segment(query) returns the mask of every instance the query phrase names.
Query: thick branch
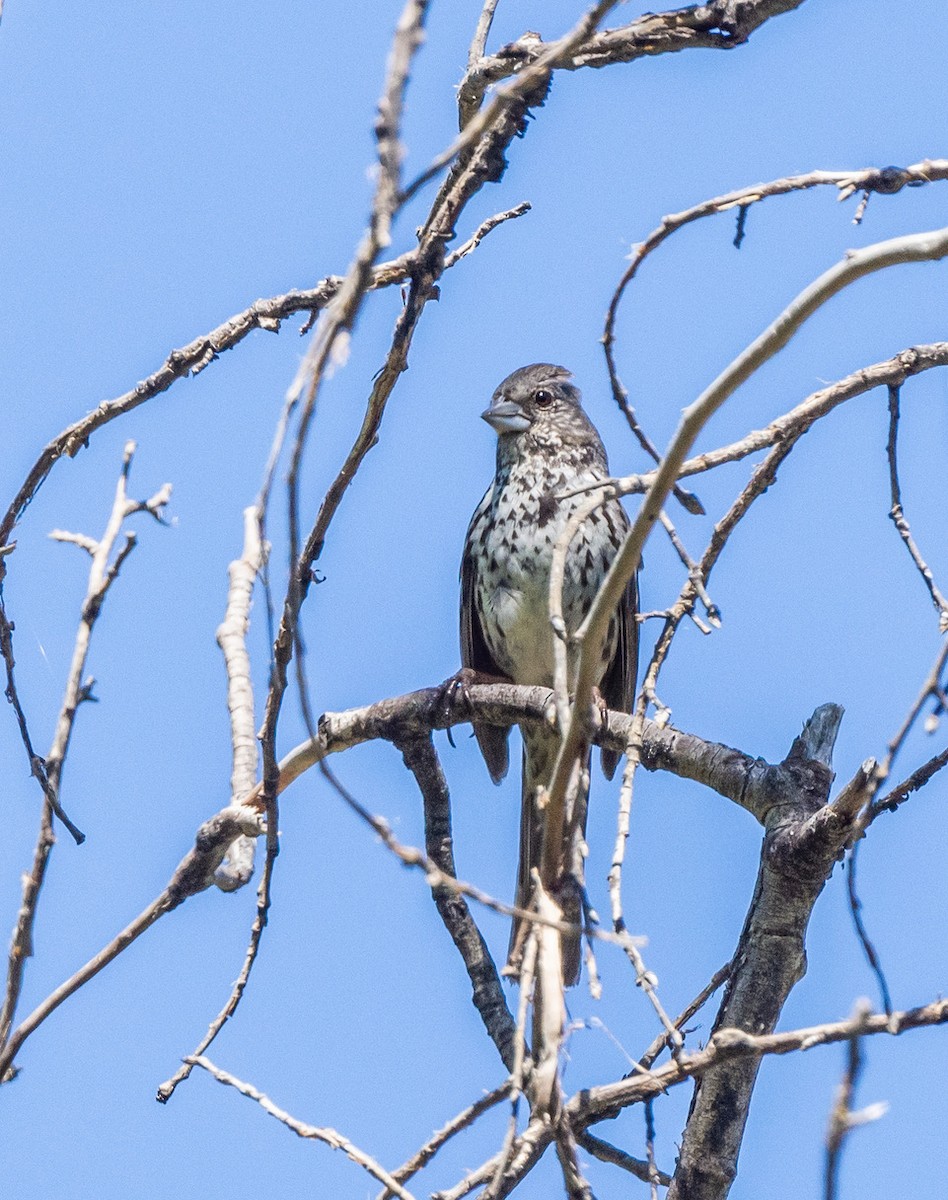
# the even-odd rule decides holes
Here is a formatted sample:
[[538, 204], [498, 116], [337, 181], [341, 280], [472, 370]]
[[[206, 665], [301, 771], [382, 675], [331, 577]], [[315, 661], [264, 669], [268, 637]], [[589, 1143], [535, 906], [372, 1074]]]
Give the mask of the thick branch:
[[[767, 811], [760, 867], [756, 887], [714, 1030], [737, 1028], [757, 1036], [773, 1031], [789, 993], [806, 972], [805, 935], [812, 908], [845, 845], [857, 816], [847, 804], [842, 810], [825, 804], [832, 779], [831, 756], [842, 713], [840, 707], [827, 704], [813, 714], [779, 771], [770, 774], [771, 804]], [[696, 1087], [668, 1200], [724, 1200], [733, 1181], [759, 1060], [749, 1056], [705, 1072]]]
[[[383, 740], [396, 743], [473, 720], [506, 727], [518, 723], [545, 722], [552, 697], [551, 689], [510, 684], [471, 685], [466, 691], [468, 703], [463, 709], [444, 706], [444, 688], [429, 688], [340, 713], [326, 713], [320, 718], [317, 739], [300, 744], [279, 763], [278, 793], [322, 759], [368, 741]], [[769, 803], [767, 773], [775, 768], [743, 752], [646, 720], [643, 747], [643, 765], [651, 771], [662, 770], [699, 782], [744, 807], [763, 822]], [[622, 752], [626, 748], [633, 718], [628, 714], [611, 711], [592, 735], [593, 742]], [[245, 801], [258, 808], [262, 805], [262, 785], [258, 785]]]

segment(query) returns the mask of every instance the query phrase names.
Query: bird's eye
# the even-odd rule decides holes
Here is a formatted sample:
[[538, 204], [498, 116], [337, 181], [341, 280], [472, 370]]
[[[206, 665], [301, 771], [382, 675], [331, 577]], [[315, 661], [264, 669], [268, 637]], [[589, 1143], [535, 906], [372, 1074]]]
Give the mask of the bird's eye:
[[534, 395], [534, 401], [537, 406], [541, 408], [549, 407], [553, 402], [553, 395], [551, 391], [541, 388], [536, 391]]

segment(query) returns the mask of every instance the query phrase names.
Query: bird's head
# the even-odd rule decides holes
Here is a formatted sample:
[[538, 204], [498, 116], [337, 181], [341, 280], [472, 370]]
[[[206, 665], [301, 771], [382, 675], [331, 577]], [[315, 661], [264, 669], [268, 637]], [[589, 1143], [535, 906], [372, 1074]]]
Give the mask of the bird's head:
[[494, 392], [490, 407], [480, 415], [492, 427], [501, 439], [529, 433], [530, 439], [542, 444], [553, 445], [566, 443], [583, 444], [592, 438], [598, 443], [598, 436], [582, 408], [580, 390], [571, 382], [572, 374], [566, 368], [546, 363], [539, 363], [523, 367], [509, 375]]
[[536, 362], [509, 375], [493, 395], [490, 406], [481, 416], [501, 438], [510, 433], [526, 433], [529, 429], [539, 434], [547, 428], [556, 428], [561, 434], [572, 425], [587, 427], [588, 421], [582, 409], [580, 390], [571, 380], [573, 374], [564, 367], [553, 366], [550, 362]]

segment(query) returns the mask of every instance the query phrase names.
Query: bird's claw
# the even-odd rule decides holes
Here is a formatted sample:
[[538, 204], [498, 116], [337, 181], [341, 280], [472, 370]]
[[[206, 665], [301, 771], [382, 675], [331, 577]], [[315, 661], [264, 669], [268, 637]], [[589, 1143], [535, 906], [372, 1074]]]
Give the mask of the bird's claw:
[[598, 686], [594, 686], [592, 690], [592, 707], [594, 715], [593, 719], [595, 724], [598, 728], [606, 729], [608, 726], [608, 717], [609, 707]]
[[455, 747], [452, 731], [452, 725], [458, 713], [470, 719], [472, 710], [469, 694], [470, 686], [509, 682], [505, 677], [497, 676], [468, 667], [461, 667], [458, 671], [443, 682], [438, 688], [434, 706], [438, 721], [445, 728], [450, 745]]

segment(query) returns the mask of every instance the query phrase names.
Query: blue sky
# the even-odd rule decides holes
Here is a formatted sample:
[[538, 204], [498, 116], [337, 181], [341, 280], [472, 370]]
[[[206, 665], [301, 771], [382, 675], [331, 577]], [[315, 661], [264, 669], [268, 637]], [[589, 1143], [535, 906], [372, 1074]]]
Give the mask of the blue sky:
[[[948, 16], [939, 0], [922, 0], [896, 14], [885, 1], [810, 0], [730, 53], [690, 52], [558, 77], [500, 185], [485, 187], [465, 213], [462, 237], [487, 215], [529, 199], [532, 213], [497, 230], [444, 280], [440, 304], [429, 306], [374, 449], [340, 508], [304, 618], [314, 708], [337, 710], [438, 682], [457, 668], [457, 568], [467, 520], [493, 472], [493, 434], [477, 417], [503, 376], [528, 361], [560, 361], [574, 371], [618, 473], [645, 465], [610, 399], [599, 341], [604, 311], [630, 250], [664, 215], [735, 187], [802, 171], [905, 164], [946, 153]], [[235, 3], [87, 6], [7, 0], [0, 29], [1, 377], [4, 401], [3, 497], [11, 497], [43, 444], [66, 424], [155, 370], [167, 354], [253, 302], [345, 270], [371, 197], [372, 118], [399, 3]], [[50, 743], [88, 569], [80, 551], [46, 539], [55, 526], [97, 533], [105, 521], [125, 439], [138, 441], [131, 491], [144, 496], [173, 481], [172, 528], [136, 521], [141, 540], [106, 605], [89, 660], [101, 703], [82, 709], [64, 780], [63, 803], [89, 839], [56, 846], [27, 975], [24, 1014], [159, 892], [201, 821], [228, 801], [230, 745], [216, 627], [224, 612], [227, 562], [239, 552], [242, 508], [255, 497], [284, 393], [305, 349], [291, 320], [279, 335], [257, 332], [207, 370], [102, 431], [77, 458], [60, 464], [22, 521], [5, 593], [16, 626], [18, 682], [38, 747]], [[305, 1121], [335, 1126], [392, 1168], [450, 1116], [503, 1076], [468, 998], [468, 982], [420, 877], [402, 870], [318, 778], [304, 779], [285, 798], [271, 922], [246, 1000], [211, 1055]], [[710, 586], [725, 622], [710, 638], [684, 628], [662, 681], [676, 725], [771, 759], [782, 757], [807, 714], [829, 699], [846, 706], [835, 766], [842, 780], [894, 733], [939, 648], [936, 616], [887, 518], [886, 396], [877, 391], [846, 406], [809, 433], [734, 539]], [[325, 1195], [370, 1196], [371, 1182], [341, 1155], [297, 1140], [249, 1102], [201, 1075], [160, 1108], [152, 1095], [216, 1014], [242, 961], [255, 898], [251, 888], [232, 896], [206, 892], [171, 915], [51, 1018], [20, 1053], [21, 1077], [1, 1095], [0, 1160], [13, 1191], [23, 1197], [206, 1195], [308, 1188]], [[620, 310], [617, 359], [645, 427], [663, 445], [683, 408], [797, 292], [850, 248], [947, 223], [945, 183], [872, 199], [861, 227], [829, 188], [757, 205], [738, 253], [730, 215], [683, 230], [648, 262]], [[756, 876], [759, 831], [748, 815], [694, 786], [651, 775], [637, 785], [625, 905], [668, 1008], [678, 1011], [732, 953]], [[861, 282], [829, 305], [719, 413], [701, 439], [708, 449], [764, 424], [822, 385], [913, 344], [946, 337], [946, 266], [901, 267]], [[944, 781], [874, 827], [860, 858], [861, 897], [898, 1008], [926, 1002], [945, 990]], [[848, 1143], [841, 1196], [897, 1195], [910, 1165], [914, 1197], [944, 1195], [937, 1145], [947, 1117], [944, 1032], [870, 1042], [858, 1103], [889, 1100], [890, 1115]], [[800, 1197], [821, 1188], [822, 1136], [844, 1054], [836, 1047], [764, 1064], [733, 1197]], [[458, 871], [494, 894], [511, 896], [517, 843], [518, 780], [495, 790], [463, 730], [456, 751], [438, 741], [453, 793]], [[903, 389], [902, 469], [905, 507], [937, 578], [948, 580], [944, 494], [948, 376], [932, 371]], [[355, 433], [401, 301], [392, 288], [367, 303], [346, 365], [324, 389], [302, 487], [312, 514]], [[876, 988], [852, 932], [839, 870], [818, 902], [809, 933], [809, 973], [788, 1001], [782, 1028], [841, 1018]], [[479, 3], [435, 4], [410, 90], [405, 132], [409, 176], [454, 136], [454, 97]], [[10, 712], [0, 726], [7, 822], [0, 852], [0, 928], [11, 929], [36, 829], [38, 799]], [[373, 745], [335, 763], [347, 785], [409, 844], [422, 841], [419, 797], [391, 747]], [[631, 1055], [654, 1035], [651, 1011], [620, 961], [604, 961], [604, 1000], [573, 991], [571, 1016], [600, 1019]], [[574, 4], [500, 0], [491, 49], [533, 28], [552, 39], [575, 22]], [[494, 1149], [506, 1115], [500, 1110], [438, 1158], [426, 1190], [448, 1185]], [[574, 1035], [568, 1085], [614, 1078], [626, 1068], [614, 1042], [592, 1027]], [[693, 555], [746, 476], [746, 464], [699, 482], [709, 518], [675, 518]], [[614, 789], [594, 781], [590, 880], [600, 910], [615, 818]], [[681, 567], [657, 539], [647, 549], [642, 606], [659, 609], [677, 596]], [[682, 1088], [656, 1106], [658, 1165], [671, 1168], [689, 1097]], [[397, 222], [392, 252], [408, 249], [433, 193], [430, 186]], [[597, 1164], [590, 1173], [599, 1200], [646, 1188]], [[266, 630], [259, 602], [250, 636], [260, 700], [266, 683]], [[603, 1134], [641, 1152], [642, 1114], [633, 1110]], [[944, 730], [910, 740], [904, 771], [944, 745]], [[482, 928], [498, 956], [506, 946], [506, 921], [485, 913]], [[304, 733], [290, 704], [279, 737], [285, 751]], [[524, 1196], [548, 1195], [557, 1171], [541, 1166]], [[281, 517], [273, 521], [275, 567], [286, 558]]]

